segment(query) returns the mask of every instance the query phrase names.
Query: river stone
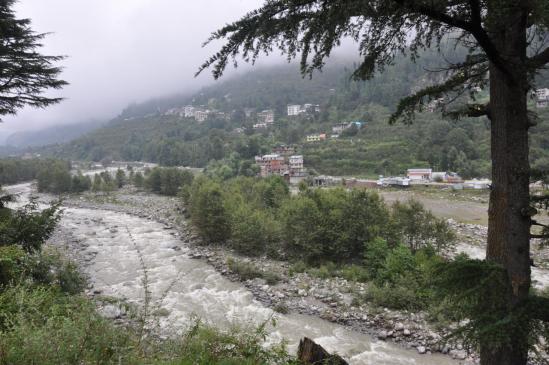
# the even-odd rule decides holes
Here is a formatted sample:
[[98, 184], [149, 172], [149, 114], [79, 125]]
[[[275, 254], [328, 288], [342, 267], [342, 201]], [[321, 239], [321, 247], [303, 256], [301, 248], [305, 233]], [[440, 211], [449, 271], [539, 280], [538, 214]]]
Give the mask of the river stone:
[[421, 354], [425, 354], [426, 352], [426, 348], [423, 346], [418, 346], [417, 349], [418, 353]]

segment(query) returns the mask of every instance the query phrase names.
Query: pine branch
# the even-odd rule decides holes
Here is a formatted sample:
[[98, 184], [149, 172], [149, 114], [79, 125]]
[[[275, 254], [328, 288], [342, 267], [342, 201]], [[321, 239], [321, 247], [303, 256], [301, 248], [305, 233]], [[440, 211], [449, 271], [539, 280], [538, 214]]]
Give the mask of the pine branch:
[[546, 48], [546, 49], [539, 53], [533, 56], [528, 59], [528, 66], [533, 69], [538, 69], [544, 66], [549, 63], [549, 47]]

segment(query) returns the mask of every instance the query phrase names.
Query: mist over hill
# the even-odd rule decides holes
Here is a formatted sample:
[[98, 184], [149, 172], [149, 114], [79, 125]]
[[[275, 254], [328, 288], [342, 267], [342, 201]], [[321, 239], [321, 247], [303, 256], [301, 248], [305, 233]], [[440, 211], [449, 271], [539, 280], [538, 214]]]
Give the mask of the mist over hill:
[[[337, 59], [311, 78], [302, 77], [296, 64], [257, 68], [245, 74], [229, 78], [191, 94], [182, 94], [130, 105], [117, 117], [101, 128], [92, 131], [68, 143], [51, 146], [40, 151], [50, 156], [99, 161], [105, 159], [142, 160], [168, 165], [183, 165], [196, 167], [221, 166], [234, 175], [247, 170], [256, 154], [267, 153], [277, 144], [295, 145], [298, 152], [304, 155], [306, 165], [314, 172], [323, 174], [369, 176], [401, 174], [409, 167], [431, 167], [435, 169], [455, 171], [467, 177], [490, 176], [489, 122], [484, 118], [465, 118], [458, 121], [444, 120], [440, 112], [425, 111], [418, 114], [413, 125], [387, 125], [388, 118], [401, 98], [425, 86], [442, 81], [443, 73], [430, 71], [442, 67], [440, 59], [434, 52], [427, 52], [415, 63], [401, 57], [382, 74], [368, 81], [353, 81], [352, 73], [356, 66], [351, 59]], [[549, 165], [548, 150], [543, 147], [547, 140], [548, 119], [546, 110], [540, 110], [540, 124], [532, 130], [532, 162], [534, 167]], [[305, 136], [316, 133], [331, 134], [334, 124], [362, 120], [364, 127], [354, 133], [320, 143], [305, 143]], [[288, 117], [287, 104], [317, 104], [321, 107], [319, 112], [298, 117]], [[203, 122], [184, 117], [181, 110], [186, 104], [216, 112]], [[274, 110], [275, 123], [267, 128], [252, 128], [258, 121], [257, 114], [245, 115], [247, 110], [258, 112], [266, 109]], [[544, 83], [547, 78], [540, 78], [540, 83]]]
[[89, 121], [86, 122], [71, 124], [56, 125], [42, 129], [33, 131], [24, 131], [16, 132], [8, 136], [4, 145], [17, 148], [36, 147], [54, 144], [67, 143], [91, 131], [100, 128], [106, 123], [102, 121]]

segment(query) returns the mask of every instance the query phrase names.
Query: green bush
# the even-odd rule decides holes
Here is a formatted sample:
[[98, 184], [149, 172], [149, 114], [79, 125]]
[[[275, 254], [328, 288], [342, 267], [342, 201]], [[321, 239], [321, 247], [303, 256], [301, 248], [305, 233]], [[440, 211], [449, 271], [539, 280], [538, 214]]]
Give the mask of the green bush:
[[21, 248], [15, 245], [11, 245], [9, 246], [0, 246], [0, 290], [2, 290], [2, 287], [11, 283], [16, 280], [21, 279], [21, 276], [23, 269], [22, 265], [25, 259], [26, 254]]
[[270, 285], [274, 285], [278, 283], [281, 279], [279, 275], [273, 272], [267, 271], [262, 270], [252, 263], [233, 259], [230, 256], [227, 260], [227, 264], [230, 270], [237, 275], [238, 275], [241, 280], [251, 280], [257, 278], [263, 278]]
[[394, 227], [397, 231], [401, 242], [406, 245], [414, 252], [422, 248], [428, 247], [432, 247], [439, 253], [452, 247], [455, 243], [456, 238], [455, 234], [444, 219], [437, 218], [419, 202], [412, 199], [405, 203], [397, 202], [393, 204], [392, 211], [392, 218], [394, 223]]
[[253, 264], [252, 263], [236, 260], [232, 258], [227, 258], [227, 264], [230, 270], [237, 275], [238, 275], [241, 280], [251, 280], [257, 278], [263, 278], [263, 271]]
[[398, 285], [383, 284], [379, 285], [371, 283], [366, 293], [365, 298], [368, 301], [377, 306], [400, 310], [417, 310], [424, 309], [424, 304], [417, 297], [414, 287], [409, 285], [409, 282], [400, 279]]
[[214, 243], [222, 243], [227, 241], [230, 237], [231, 230], [229, 216], [225, 208], [222, 188], [219, 184], [206, 180], [202, 180], [193, 190], [191, 197], [191, 220], [202, 236], [207, 241]]
[[38, 288], [12, 287], [0, 295], [0, 347], [2, 351], [2, 361], [9, 365], [38, 364], [48, 365], [67, 364], [107, 364], [132, 363], [137, 359], [131, 349], [131, 340], [125, 330], [116, 328], [109, 322], [98, 315], [93, 304], [85, 298], [64, 295], [51, 288]]

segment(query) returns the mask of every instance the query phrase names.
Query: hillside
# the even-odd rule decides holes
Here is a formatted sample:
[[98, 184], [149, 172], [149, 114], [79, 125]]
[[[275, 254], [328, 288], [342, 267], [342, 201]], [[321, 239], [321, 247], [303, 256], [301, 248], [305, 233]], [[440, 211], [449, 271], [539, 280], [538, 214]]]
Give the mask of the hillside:
[[[64, 145], [50, 147], [42, 152], [59, 157], [100, 161], [105, 158], [129, 160], [143, 160], [168, 165], [182, 165], [204, 167], [215, 160], [221, 161], [214, 166], [225, 166], [234, 175], [248, 170], [253, 155], [268, 151], [277, 144], [295, 144], [299, 152], [304, 154], [306, 166], [314, 172], [324, 174], [366, 176], [401, 174], [409, 167], [431, 167], [435, 169], [456, 171], [466, 177], [488, 176], [490, 172], [489, 153], [489, 125], [486, 119], [443, 120], [439, 112], [418, 114], [413, 125], [388, 125], [387, 120], [399, 99], [413, 91], [440, 78], [440, 74], [426, 72], [440, 67], [437, 55], [426, 53], [417, 64], [401, 58], [384, 73], [367, 82], [352, 80], [353, 62], [339, 60], [327, 66], [323, 72], [315, 74], [312, 79], [302, 77], [296, 64], [256, 69], [242, 76], [233, 78], [203, 89], [191, 96], [181, 95], [130, 106], [123, 111], [120, 116], [103, 127]], [[549, 165], [548, 137], [545, 137], [549, 122], [549, 112], [541, 109], [539, 126], [532, 130], [532, 163], [540, 168]], [[364, 121], [364, 128], [339, 138], [317, 143], [303, 143], [307, 134], [323, 132], [330, 134], [333, 125], [354, 120]], [[226, 117], [213, 117], [200, 124], [193, 119], [165, 113], [171, 108], [182, 107], [189, 104], [223, 112]], [[244, 116], [244, 108], [253, 108], [257, 111], [273, 108], [276, 122], [271, 128], [255, 130], [251, 128], [257, 119]], [[287, 104], [319, 104], [322, 111], [302, 117], [287, 117]]]
[[5, 144], [12, 147], [21, 148], [43, 146], [60, 143], [67, 143], [93, 130], [100, 128], [105, 122], [93, 121], [71, 124], [57, 125], [34, 131], [24, 131], [14, 133], [7, 138]]

